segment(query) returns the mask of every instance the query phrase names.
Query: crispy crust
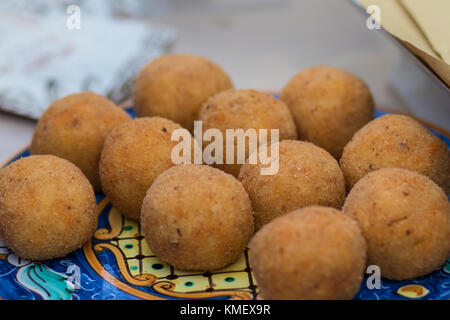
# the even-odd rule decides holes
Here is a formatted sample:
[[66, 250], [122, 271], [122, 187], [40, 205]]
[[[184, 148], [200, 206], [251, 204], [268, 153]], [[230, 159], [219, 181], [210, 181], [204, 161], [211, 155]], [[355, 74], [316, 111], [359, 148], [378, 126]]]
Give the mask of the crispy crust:
[[403, 169], [385, 168], [368, 174], [357, 183], [348, 195], [343, 208], [343, 212], [353, 217], [359, 221], [368, 245], [368, 264], [374, 264], [379, 266], [383, 277], [396, 280], [412, 279], [430, 273], [445, 262], [450, 252], [450, 206], [447, 198], [443, 191], [432, 181], [423, 175]]
[[232, 176], [212, 167], [201, 165], [178, 165], [167, 170], [158, 177], [148, 191], [143, 203], [141, 217], [141, 226], [145, 237], [152, 251], [162, 260], [182, 270], [212, 270], [222, 268], [238, 259], [242, 254], [253, 232], [253, 219], [251, 205], [248, 196], [240, 182]]
[[140, 211], [143, 200], [148, 189], [159, 174], [174, 165], [171, 158], [172, 148], [179, 142], [171, 141], [171, 135], [174, 130], [182, 127], [170, 120], [158, 117], [140, 118], [129, 121], [115, 128], [108, 136], [105, 141], [100, 160], [100, 177], [103, 190], [113, 204], [121, 213], [130, 218], [139, 221]]
[[[267, 137], [270, 141], [270, 129], [279, 129], [279, 141], [287, 139], [297, 139], [297, 133], [293, 118], [287, 106], [281, 101], [268, 94], [254, 90], [239, 90], [231, 89], [220, 93], [208, 99], [204, 104], [200, 112], [199, 118], [203, 121], [203, 130], [205, 131], [211, 128], [219, 129], [222, 133], [224, 138], [226, 137], [226, 129], [254, 129], [258, 132], [259, 129], [268, 129]], [[237, 177], [242, 164], [234, 164], [229, 164], [215, 165], [220, 169]], [[236, 150], [237, 142], [235, 138], [235, 161], [236, 159]], [[248, 145], [246, 145], [246, 157], [248, 157]], [[224, 150], [224, 163], [226, 156], [225, 147]]]
[[357, 222], [333, 208], [314, 206], [296, 210], [273, 220], [259, 231], [251, 241], [250, 262], [263, 299], [351, 299], [358, 292], [364, 272], [366, 253], [366, 243]]
[[343, 149], [354, 133], [374, 117], [374, 101], [369, 89], [363, 80], [354, 75], [334, 67], [322, 66], [317, 66], [305, 70], [294, 76], [283, 89], [280, 98], [288, 105], [295, 119], [300, 139], [312, 142], [330, 152], [336, 159], [340, 158]]
[[450, 151], [443, 141], [431, 133], [417, 121], [405, 115], [386, 115], [372, 121], [358, 131], [345, 148], [340, 163], [345, 177], [348, 191], [356, 182], [368, 173], [381, 168], [402, 168], [418, 172], [430, 178], [444, 189], [446, 194], [450, 194]]
[[0, 235], [10, 249], [21, 258], [32, 260], [46, 260], [61, 257], [79, 248], [91, 238], [97, 226], [98, 217], [94, 192], [90, 183], [78, 168], [68, 161], [51, 155], [38, 155], [20, 159], [0, 170]]
[[276, 217], [296, 209], [313, 205], [320, 205], [341, 208], [345, 197], [345, 182], [337, 161], [327, 152], [311, 143], [300, 141], [285, 141], [279, 142], [279, 172], [273, 175], [260, 175], [261, 164], [253, 165], [247, 163], [242, 167], [239, 178], [250, 197], [255, 214], [255, 226], [257, 230]]
[[205, 58], [191, 55], [181, 54], [168, 54], [156, 58], [144, 67], [137, 77], [135, 82], [133, 96], [135, 110], [137, 115], [141, 117], [146, 116], [160, 116], [173, 120], [189, 130], [193, 130], [193, 121], [197, 119], [202, 104], [211, 96], [221, 91], [234, 87], [227, 74], [216, 64]]
[[53, 102], [40, 118], [35, 129], [30, 149], [30, 154], [51, 154], [69, 160], [81, 169], [92, 184], [96, 192], [100, 193], [101, 189], [98, 166], [102, 147], [107, 134], [116, 126], [131, 119], [126, 112], [107, 99], [100, 95], [90, 92], [84, 92], [67, 96]]

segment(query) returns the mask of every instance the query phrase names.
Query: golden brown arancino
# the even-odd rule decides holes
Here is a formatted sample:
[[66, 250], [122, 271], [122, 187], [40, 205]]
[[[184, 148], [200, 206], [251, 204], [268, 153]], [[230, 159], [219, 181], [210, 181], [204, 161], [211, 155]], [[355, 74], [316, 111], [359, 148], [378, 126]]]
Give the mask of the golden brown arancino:
[[250, 196], [255, 216], [255, 226], [257, 230], [270, 221], [278, 216], [299, 208], [314, 205], [320, 205], [341, 208], [345, 198], [345, 182], [337, 161], [326, 151], [308, 142], [286, 140], [279, 143], [279, 171], [273, 175], [261, 175], [261, 162], [255, 165], [247, 163], [241, 169], [239, 179]]
[[112, 102], [100, 95], [90, 92], [84, 92], [66, 96], [53, 102], [40, 118], [35, 129], [30, 149], [30, 154], [51, 154], [69, 160], [81, 169], [92, 184], [96, 192], [101, 191], [98, 165], [103, 144], [106, 137], [113, 128], [122, 123], [131, 119], [127, 113]]
[[358, 292], [364, 273], [366, 253], [366, 243], [357, 222], [336, 209], [316, 206], [296, 210], [273, 220], [256, 233], [250, 244], [250, 261], [253, 273], [260, 289], [260, 294], [263, 299], [312, 299], [316, 300], [331, 299], [351, 299]]
[[[289, 110], [283, 102], [275, 98], [269, 94], [253, 90], [240, 89], [240, 90], [231, 89], [220, 93], [208, 99], [204, 104], [200, 112], [199, 120], [202, 120], [203, 131], [210, 129], [217, 129], [221, 131], [224, 138], [223, 144], [226, 145], [226, 129], [255, 129], [259, 138], [259, 129], [267, 129], [267, 143], [271, 141], [271, 134], [270, 129], [279, 129], [279, 140], [292, 139], [297, 139], [297, 134], [294, 122]], [[242, 164], [237, 164], [237, 138], [234, 141], [234, 164], [225, 164], [226, 160], [226, 149], [224, 147], [223, 158], [223, 164], [216, 164], [218, 168], [237, 177]], [[246, 142], [246, 159], [249, 154], [249, 149], [248, 142]]]
[[183, 270], [215, 270], [230, 264], [241, 256], [253, 232], [253, 221], [251, 205], [247, 194], [239, 181], [232, 176], [212, 167], [203, 165], [186, 165], [174, 166], [163, 173], [157, 178], [148, 191], [143, 203], [141, 217], [141, 226], [145, 237], [152, 251], [163, 261]]
[[332, 154], [336, 159], [340, 158], [343, 149], [354, 133], [374, 117], [374, 102], [370, 90], [363, 80], [350, 73], [334, 67], [322, 66], [316, 66], [302, 71], [293, 77], [283, 89], [280, 97], [290, 109], [296, 122], [299, 139], [309, 141], [323, 148]]
[[410, 117], [403, 115], [386, 115], [372, 121], [358, 131], [345, 148], [340, 163], [346, 182], [349, 191], [356, 182], [368, 173], [383, 168], [402, 168], [420, 173], [428, 177], [443, 188], [447, 195], [450, 191], [450, 152], [445, 142], [430, 132], [418, 122]]
[[359, 221], [368, 245], [368, 264], [380, 266], [382, 277], [397, 280], [412, 279], [429, 273], [444, 264], [450, 252], [450, 207], [447, 197], [439, 186], [428, 178], [418, 173], [403, 169], [391, 168], [385, 168], [370, 173], [356, 183], [345, 201], [343, 212], [353, 217]]
[[138, 117], [160, 116], [173, 120], [189, 130], [193, 130], [193, 121], [197, 119], [202, 103], [206, 101], [210, 96], [233, 87], [232, 83], [227, 74], [216, 64], [205, 58], [186, 54], [167, 54], [156, 58], [144, 67], [137, 77], [135, 82], [133, 95], [135, 111]]
[[44, 260], [62, 257], [79, 248], [91, 238], [97, 226], [98, 216], [94, 191], [88, 180], [77, 167], [68, 161], [51, 155], [36, 155], [20, 159], [0, 170], [0, 237], [13, 252], [22, 258], [32, 260]]
[[148, 189], [159, 174], [174, 165], [171, 158], [172, 149], [178, 142], [170, 140], [173, 131], [182, 127], [170, 120], [158, 117], [150, 118], [138, 118], [127, 122], [115, 128], [107, 137], [101, 154], [100, 167], [100, 177], [103, 190], [113, 204], [121, 213], [130, 218], [139, 221], [140, 211], [143, 200]]

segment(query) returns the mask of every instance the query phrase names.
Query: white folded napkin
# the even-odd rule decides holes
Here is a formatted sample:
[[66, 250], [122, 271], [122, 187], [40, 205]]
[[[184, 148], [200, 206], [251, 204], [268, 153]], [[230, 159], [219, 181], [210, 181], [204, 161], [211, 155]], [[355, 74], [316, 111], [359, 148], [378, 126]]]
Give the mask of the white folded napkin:
[[29, 1], [15, 1], [2, 0], [0, 7], [0, 79], [0, 109], [37, 119], [51, 102], [56, 99], [72, 93], [89, 90], [105, 95], [118, 104], [130, 96], [132, 81], [137, 73], [148, 61], [165, 52], [174, 39], [174, 31], [168, 27], [155, 26], [146, 22], [132, 19], [117, 18], [108, 11], [84, 7], [80, 2], [80, 29], [67, 27], [68, 19], [73, 19], [73, 11], [66, 12], [68, 6], [56, 2], [58, 6], [49, 7], [48, 3], [36, 2], [34, 6], [29, 5]]

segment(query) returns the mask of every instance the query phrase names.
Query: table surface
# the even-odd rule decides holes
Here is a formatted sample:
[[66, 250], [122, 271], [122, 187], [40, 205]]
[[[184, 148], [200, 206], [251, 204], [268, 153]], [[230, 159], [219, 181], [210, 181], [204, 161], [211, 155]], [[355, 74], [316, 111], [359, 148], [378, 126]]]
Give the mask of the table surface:
[[[151, 17], [151, 21], [174, 27], [177, 33], [177, 39], [170, 51], [196, 54], [208, 57], [219, 64], [229, 73], [237, 88], [250, 88], [279, 91], [289, 79], [300, 70], [319, 64], [333, 65], [350, 71], [361, 77], [369, 84], [377, 104], [408, 112], [408, 106], [393, 89], [389, 82], [389, 76], [401, 55], [400, 49], [381, 31], [367, 29], [365, 15], [349, 1], [321, 0], [311, 1], [307, 0], [299, 1], [281, 0], [277, 2], [266, 0], [264, 5], [256, 6], [254, 0], [233, 1], [228, 5], [224, 5], [225, 1], [215, 0], [210, 5], [202, 7], [175, 6], [167, 11]], [[31, 141], [35, 121], [0, 112], [0, 162]]]

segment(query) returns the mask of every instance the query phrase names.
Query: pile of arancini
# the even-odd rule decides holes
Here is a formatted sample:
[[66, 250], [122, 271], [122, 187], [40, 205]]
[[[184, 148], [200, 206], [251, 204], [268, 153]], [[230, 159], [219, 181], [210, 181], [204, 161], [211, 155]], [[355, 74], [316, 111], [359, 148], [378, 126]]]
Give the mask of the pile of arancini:
[[[205, 58], [180, 54], [168, 54], [153, 60], [137, 76], [133, 94], [136, 119], [102, 96], [88, 92], [74, 94], [53, 102], [40, 119], [35, 130], [30, 148], [31, 156], [16, 161], [0, 170], [0, 236], [14, 253], [25, 259], [45, 260], [64, 256], [90, 240], [96, 228], [98, 217], [94, 193], [103, 191], [122, 214], [141, 223], [144, 236], [151, 250], [164, 262], [184, 270], [216, 270], [231, 264], [241, 256], [250, 240], [250, 263], [260, 290], [260, 299], [350, 299], [358, 292], [367, 265], [378, 265], [384, 278], [397, 280], [410, 279], [432, 272], [446, 261], [450, 251], [450, 208], [447, 195], [450, 191], [450, 154], [446, 144], [409, 116], [387, 115], [373, 120], [374, 102], [368, 86], [359, 78], [338, 68], [318, 66], [300, 72], [286, 84], [279, 99], [261, 91], [234, 89], [230, 78], [219, 66]], [[274, 175], [261, 175], [262, 163], [204, 165], [200, 164], [174, 164], [170, 155], [177, 142], [171, 138], [175, 130], [185, 128], [192, 132], [194, 120], [202, 120], [204, 130], [215, 129], [225, 134], [226, 129], [279, 129], [279, 142], [271, 141], [279, 150], [279, 169]]]

